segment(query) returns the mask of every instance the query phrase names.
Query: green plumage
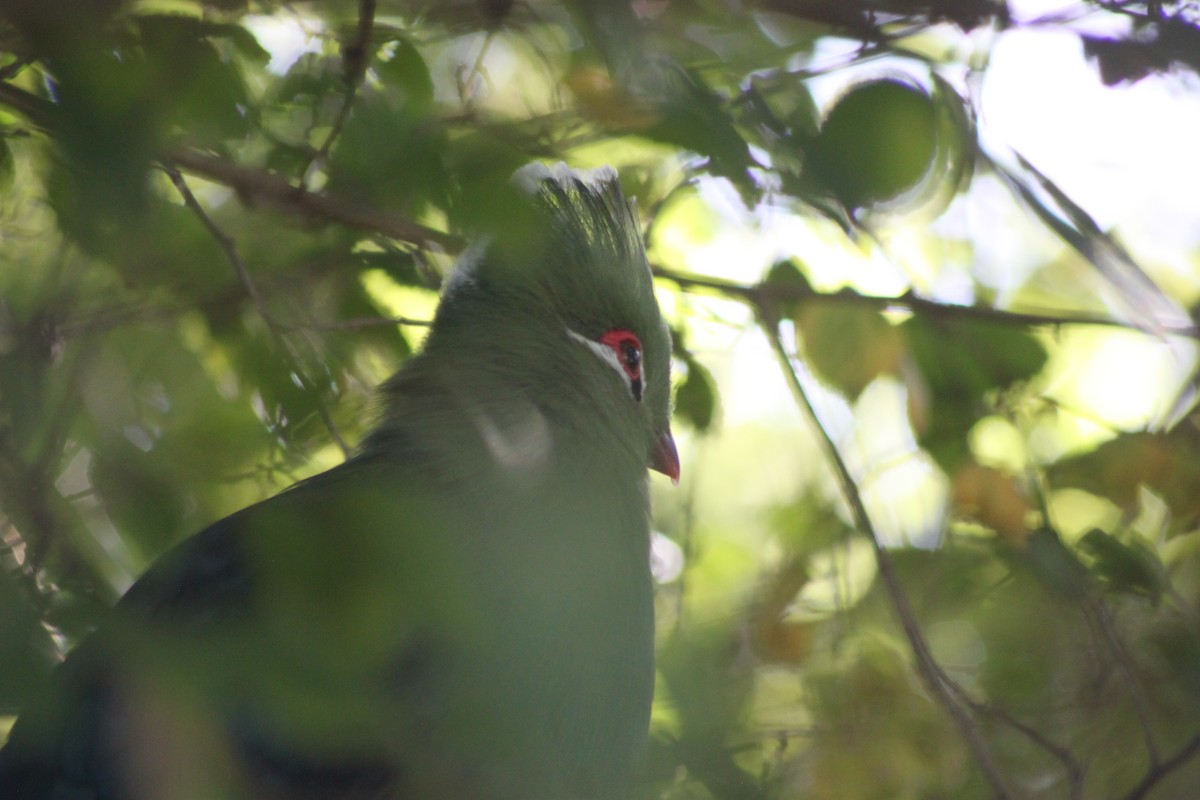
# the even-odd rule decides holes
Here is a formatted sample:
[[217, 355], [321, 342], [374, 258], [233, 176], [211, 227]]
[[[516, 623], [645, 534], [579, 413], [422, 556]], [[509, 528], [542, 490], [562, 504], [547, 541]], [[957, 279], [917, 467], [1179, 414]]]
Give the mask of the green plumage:
[[[659, 313], [634, 214], [608, 170], [584, 177], [561, 166], [522, 169], [516, 180], [532, 199], [520, 223], [469, 252], [447, 287], [425, 349], [384, 386], [381, 421], [351, 461], [213, 525], [163, 558], [121, 601], [110, 625], [79, 648], [59, 671], [55, 697], [22, 715], [0, 760], [0, 797], [147, 800], [174, 798], [619, 798], [646, 736], [653, 681], [653, 617], [646, 468], [677, 470], [669, 437], [669, 336]], [[600, 339], [613, 330], [631, 332], [641, 344], [640, 376], [608, 361]]]

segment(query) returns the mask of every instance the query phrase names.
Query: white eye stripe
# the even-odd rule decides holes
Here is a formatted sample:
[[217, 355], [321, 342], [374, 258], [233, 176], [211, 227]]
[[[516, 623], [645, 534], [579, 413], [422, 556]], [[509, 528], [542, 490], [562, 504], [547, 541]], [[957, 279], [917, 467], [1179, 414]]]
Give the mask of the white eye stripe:
[[621, 363], [615, 350], [604, 344], [592, 340], [572, 330], [567, 329], [568, 336], [585, 345], [605, 363], [615, 370], [622, 380], [629, 388], [632, 394], [637, 397], [632, 381]]

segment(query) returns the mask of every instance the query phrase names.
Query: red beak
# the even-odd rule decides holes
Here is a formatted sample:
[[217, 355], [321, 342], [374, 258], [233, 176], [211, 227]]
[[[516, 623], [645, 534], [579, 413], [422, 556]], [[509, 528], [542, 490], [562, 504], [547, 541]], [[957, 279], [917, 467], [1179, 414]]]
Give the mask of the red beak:
[[662, 434], [652, 449], [651, 453], [650, 468], [666, 475], [671, 478], [673, 484], [678, 485], [680, 478], [681, 470], [677, 448], [669, 430]]

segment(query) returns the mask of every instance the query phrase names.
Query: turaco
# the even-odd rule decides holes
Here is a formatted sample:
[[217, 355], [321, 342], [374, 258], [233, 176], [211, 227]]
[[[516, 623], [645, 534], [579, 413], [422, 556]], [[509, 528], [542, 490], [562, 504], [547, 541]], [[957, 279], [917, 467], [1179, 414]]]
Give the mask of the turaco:
[[0, 796], [6, 800], [187, 800], [480, 798], [549, 800], [622, 797], [646, 737], [654, 679], [652, 582], [649, 570], [648, 467], [678, 479], [680, 466], [670, 431], [669, 334], [656, 301], [635, 213], [611, 170], [577, 173], [562, 165], [525, 167], [513, 179], [526, 206], [522, 223], [493, 233], [467, 253], [449, 279], [424, 348], [383, 386], [380, 419], [354, 458], [216, 523], [168, 552], [126, 594], [103, 627], [74, 650], [57, 670], [51, 695], [21, 714], [0, 757]]

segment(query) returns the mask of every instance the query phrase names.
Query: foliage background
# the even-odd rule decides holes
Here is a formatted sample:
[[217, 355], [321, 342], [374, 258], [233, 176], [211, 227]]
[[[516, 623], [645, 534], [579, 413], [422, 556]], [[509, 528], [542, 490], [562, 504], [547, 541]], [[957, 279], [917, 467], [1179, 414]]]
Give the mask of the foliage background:
[[[1080, 2], [1031, 18], [995, 2], [712, 0], [251, 3], [244, 0], [4, 0], [0, 17], [0, 700], [10, 713], [41, 691], [50, 666], [160, 552], [205, 524], [342, 459], [372, 420], [372, 388], [418, 347], [441, 280], [467, 237], [504, 221], [507, 176], [530, 158], [619, 166], [626, 191], [639, 199], [662, 300], [677, 334], [677, 417], [686, 454], [682, 487], [655, 486], [661, 680], [640, 797], [1170, 798], [1200, 793], [1200, 469], [1195, 392], [1200, 261], [1194, 248], [1143, 260], [1048, 177], [1055, 172], [985, 134], [978, 90], [994, 48], [1017, 30], [1054, 29], [1075, 37], [1108, 91], [1151, 80], [1194, 92], [1200, 60], [1200, 12], [1193, 2]], [[722, 422], [722, 393], [766, 394], [775, 415]], [[1126, 415], [1089, 386], [1120, 387], [1127, 370], [1150, 405]], [[746, 361], [745, 341], [775, 360]]]

